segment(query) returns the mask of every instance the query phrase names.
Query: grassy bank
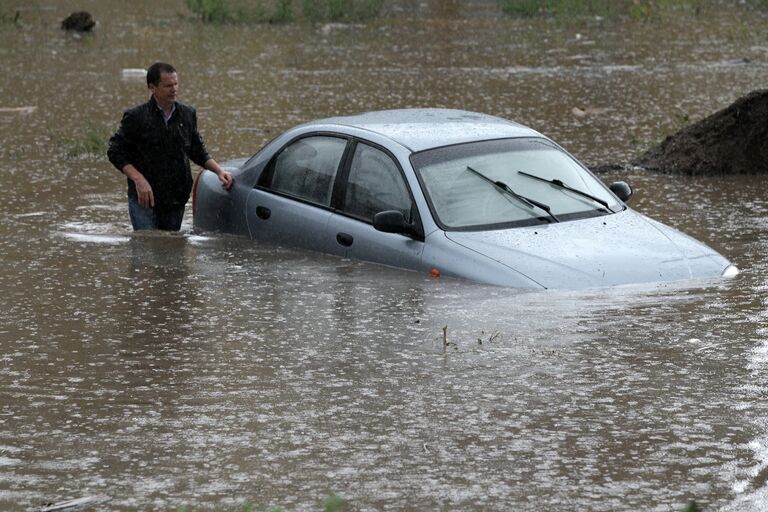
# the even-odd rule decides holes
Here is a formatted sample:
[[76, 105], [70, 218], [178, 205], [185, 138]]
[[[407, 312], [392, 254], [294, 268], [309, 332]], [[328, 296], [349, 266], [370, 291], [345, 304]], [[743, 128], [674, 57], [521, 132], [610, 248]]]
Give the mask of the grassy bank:
[[65, 143], [67, 150], [66, 154], [68, 158], [81, 158], [90, 156], [97, 158], [104, 158], [107, 150], [110, 135], [107, 129], [90, 125], [78, 137]]
[[664, 10], [681, 9], [699, 11], [707, 2], [703, 0], [497, 0], [497, 4], [505, 14], [515, 17], [556, 16], [582, 16], [625, 17], [636, 19], [648, 18]]
[[[378, 18], [385, 9], [395, 11], [405, 3], [401, 0], [186, 0], [187, 7], [200, 20], [207, 23], [261, 22], [284, 23], [296, 21], [321, 22], [359, 22]], [[487, 0], [489, 5], [495, 5], [502, 13], [515, 18], [550, 17], [562, 18], [581, 17], [625, 18], [644, 20], [670, 12], [687, 12], [696, 14], [707, 8], [729, 6], [726, 0]], [[740, 6], [768, 12], [768, 0], [746, 0]], [[434, 3], [442, 0], [426, 0], [426, 3]], [[472, 9], [470, 3], [463, 9]]]
[[[692, 12], [697, 14], [704, 9], [720, 6], [733, 6], [732, 4], [719, 0], [495, 0], [498, 6], [502, 12], [512, 17], [541, 17], [598, 16], [608, 18], [624, 17], [634, 19], [648, 19], [666, 12], [683, 11]], [[768, 0], [745, 0], [744, 6], [764, 11], [768, 10]]]
[[253, 1], [241, 0], [186, 0], [187, 6], [193, 14], [206, 23], [262, 22], [273, 23], [284, 23], [302, 20], [312, 22], [353, 22], [369, 20], [379, 16], [385, 0], [257, 0]]

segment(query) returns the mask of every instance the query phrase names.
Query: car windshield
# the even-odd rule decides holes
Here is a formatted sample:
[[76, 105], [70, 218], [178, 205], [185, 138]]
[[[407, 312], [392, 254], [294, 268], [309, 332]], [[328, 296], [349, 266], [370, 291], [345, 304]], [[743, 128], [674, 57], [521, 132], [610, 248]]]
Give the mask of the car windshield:
[[607, 188], [578, 162], [552, 142], [542, 138], [517, 138], [486, 141], [451, 146], [420, 152], [411, 156], [411, 160], [436, 220], [441, 227], [454, 230], [491, 229], [558, 222], [608, 214], [622, 210], [623, 206]]

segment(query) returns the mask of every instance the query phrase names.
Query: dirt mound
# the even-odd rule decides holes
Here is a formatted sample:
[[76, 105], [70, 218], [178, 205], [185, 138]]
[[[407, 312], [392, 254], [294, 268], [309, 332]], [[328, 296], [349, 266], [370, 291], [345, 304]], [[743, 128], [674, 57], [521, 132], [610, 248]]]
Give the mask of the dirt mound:
[[753, 174], [768, 173], [768, 90], [757, 90], [738, 100], [728, 107], [668, 137], [659, 145], [647, 151], [634, 160], [632, 164], [652, 171], [696, 175], [741, 174]]

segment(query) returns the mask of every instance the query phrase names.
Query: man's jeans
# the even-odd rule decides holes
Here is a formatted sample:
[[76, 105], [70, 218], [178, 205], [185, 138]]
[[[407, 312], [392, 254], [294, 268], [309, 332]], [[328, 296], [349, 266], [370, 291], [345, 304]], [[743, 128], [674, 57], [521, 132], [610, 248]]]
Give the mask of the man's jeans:
[[156, 230], [179, 231], [181, 227], [185, 209], [185, 205], [169, 208], [158, 208], [144, 207], [140, 205], [137, 198], [129, 196], [129, 214], [134, 230]]

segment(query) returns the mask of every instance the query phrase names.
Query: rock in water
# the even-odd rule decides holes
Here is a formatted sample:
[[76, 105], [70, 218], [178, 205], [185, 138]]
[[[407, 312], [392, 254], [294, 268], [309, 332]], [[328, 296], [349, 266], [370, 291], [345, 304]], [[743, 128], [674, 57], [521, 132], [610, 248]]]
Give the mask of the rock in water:
[[661, 144], [645, 152], [631, 163], [652, 171], [693, 175], [744, 174], [768, 173], [768, 90], [759, 90], [751, 93], [727, 107], [665, 139]]
[[92, 17], [91, 14], [85, 11], [71, 13], [67, 18], [62, 21], [61, 26], [63, 30], [71, 30], [81, 32], [86, 32], [91, 30], [95, 26], [95, 22]]

